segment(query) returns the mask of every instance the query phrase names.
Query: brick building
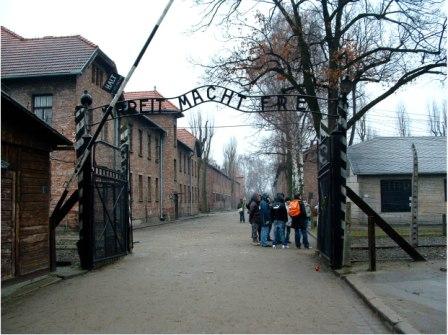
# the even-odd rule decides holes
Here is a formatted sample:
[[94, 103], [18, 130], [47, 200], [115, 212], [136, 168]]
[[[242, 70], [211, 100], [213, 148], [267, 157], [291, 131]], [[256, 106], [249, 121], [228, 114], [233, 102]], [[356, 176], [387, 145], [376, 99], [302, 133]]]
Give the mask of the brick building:
[[175, 164], [173, 165], [178, 166], [178, 172], [175, 174], [178, 185], [178, 190], [177, 203], [178, 212], [176, 217], [197, 214], [199, 211], [199, 195], [198, 146], [198, 140], [190, 133], [185, 129], [180, 128], [177, 133], [178, 141], [178, 153]]
[[[154, 144], [158, 153], [157, 166], [153, 166], [135, 156], [135, 151], [133, 148], [130, 157], [130, 165], [132, 177], [132, 190], [131, 195], [133, 220], [137, 225], [145, 221], [152, 221], [160, 219], [172, 220], [176, 218], [175, 196], [178, 192], [178, 183], [175, 178], [177, 171], [174, 167], [174, 163], [178, 156], [177, 119], [184, 116], [178, 108], [168, 101], [164, 101], [160, 106], [155, 106], [157, 111], [161, 109], [161, 113], [154, 113], [145, 117], [165, 132], [163, 136], [154, 138]], [[160, 209], [158, 213], [147, 220], [142, 216], [142, 204], [135, 200], [139, 197], [139, 192], [145, 193], [144, 189], [149, 190], [147, 183], [143, 182], [143, 192], [139, 186], [138, 174], [146, 173], [147, 176], [158, 174], [158, 177], [153, 177], [155, 196]], [[149, 98], [163, 98], [158, 91], [152, 91], [126, 92], [124, 95], [125, 100], [131, 100], [135, 101], [137, 109], [140, 109], [140, 104], [142, 100]], [[132, 126], [132, 136], [134, 144], [139, 135], [139, 131], [132, 123], [138, 116], [131, 116], [126, 122]], [[144, 132], [144, 128], [139, 129]], [[125, 122], [124, 119], [120, 122]]]
[[[236, 205], [238, 201], [241, 197], [242, 192], [240, 183], [233, 180], [218, 168], [212, 165], [208, 164], [206, 168], [207, 168], [207, 181], [206, 179], [207, 188], [208, 194], [207, 192], [208, 205], [211, 211], [220, 210], [228, 210], [233, 209]], [[234, 194], [232, 194], [232, 183], [234, 183]]]
[[[2, 26], [1, 35], [2, 73], [1, 71], [2, 86], [12, 97], [71, 141], [75, 141], [75, 130], [74, 111], [84, 90], [88, 90], [93, 98], [93, 108], [108, 104], [111, 99], [111, 95], [100, 88], [111, 72], [117, 72], [116, 67], [113, 61], [101, 51], [99, 47], [81, 36], [75, 36], [32, 38], [24, 38]], [[54, 207], [62, 192], [64, 182], [68, 180], [74, 169], [75, 159], [74, 150], [67, 152], [56, 152], [51, 155], [51, 198], [50, 209]], [[60, 225], [73, 229], [77, 229], [77, 211], [75, 208]], [[92, 113], [88, 115], [88, 124], [95, 124], [102, 116], [102, 109], [94, 109]], [[109, 121], [101, 137], [106, 141], [112, 141], [113, 133], [112, 128], [114, 124]]]
[[164, 139], [166, 134], [165, 130], [145, 116], [138, 115], [131, 118], [125, 118], [120, 122], [126, 122], [130, 131], [130, 173], [129, 178], [131, 194], [131, 211], [134, 224], [148, 223], [152, 221], [158, 221], [163, 215], [163, 208], [161, 204], [161, 189], [160, 185], [163, 177], [160, 149], [160, 144]]

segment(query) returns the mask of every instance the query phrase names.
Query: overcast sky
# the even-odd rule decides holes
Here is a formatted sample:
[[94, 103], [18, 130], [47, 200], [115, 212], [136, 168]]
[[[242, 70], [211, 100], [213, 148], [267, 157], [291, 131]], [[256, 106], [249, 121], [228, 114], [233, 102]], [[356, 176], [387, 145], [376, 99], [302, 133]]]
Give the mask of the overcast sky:
[[[81, 35], [96, 44], [116, 63], [119, 73], [125, 77], [166, 4], [167, 0], [137, 1], [133, 0], [123, 1], [111, 0], [107, 1], [5, 0], [1, 0], [0, 21], [2, 25], [26, 38], [49, 36]], [[199, 22], [201, 13], [191, 0], [175, 0], [165, 19], [137, 69], [126, 87], [126, 91], [152, 90], [155, 86], [164, 97], [177, 96], [206, 83], [202, 80], [203, 70], [191, 62], [207, 63], [208, 59], [226, 47], [217, 29], [210, 29], [205, 32], [191, 32], [193, 26]], [[411, 135], [427, 135], [427, 104], [433, 100], [440, 101], [446, 97], [446, 89], [440, 82], [429, 77], [420, 80], [404, 92], [395, 94], [369, 113], [368, 121], [380, 136], [396, 136], [395, 123], [395, 109], [399, 103], [404, 103], [411, 118]], [[235, 136], [238, 142], [239, 153], [250, 153], [257, 139], [263, 135], [252, 128], [245, 126], [248, 122], [247, 116], [235, 111], [210, 102], [185, 113], [185, 118], [180, 119], [179, 126], [188, 126], [189, 113], [198, 111], [214, 118], [216, 129], [212, 152], [213, 156], [218, 163], [222, 163], [222, 151], [231, 136]]]

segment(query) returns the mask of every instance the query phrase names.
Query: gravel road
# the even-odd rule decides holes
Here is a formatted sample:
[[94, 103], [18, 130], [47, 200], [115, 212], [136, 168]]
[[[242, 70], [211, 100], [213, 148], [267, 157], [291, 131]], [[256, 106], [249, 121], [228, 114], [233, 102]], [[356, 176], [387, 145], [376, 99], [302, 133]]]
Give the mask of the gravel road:
[[238, 223], [237, 213], [219, 213], [198, 219], [141, 229], [134, 232], [135, 246], [133, 253], [115, 263], [74, 278], [43, 288], [29, 295], [2, 305], [2, 333], [385, 333], [390, 332], [345, 283], [322, 265], [320, 272], [315, 271], [315, 265], [320, 263], [313, 250], [288, 249], [278, 250], [250, 245], [250, 225]]

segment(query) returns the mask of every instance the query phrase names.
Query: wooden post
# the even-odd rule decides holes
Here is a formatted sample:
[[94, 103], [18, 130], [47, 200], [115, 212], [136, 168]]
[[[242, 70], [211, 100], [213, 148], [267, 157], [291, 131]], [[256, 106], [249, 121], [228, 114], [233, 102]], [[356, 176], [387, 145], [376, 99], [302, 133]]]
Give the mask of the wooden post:
[[368, 240], [369, 260], [369, 271], [376, 271], [376, 256], [375, 235], [375, 224], [373, 216], [369, 216], [368, 219]]
[[412, 144], [413, 160], [412, 186], [411, 207], [411, 216], [410, 239], [410, 244], [414, 247], [418, 247], [418, 219], [417, 221], [418, 215], [418, 161], [417, 152], [414, 144]]

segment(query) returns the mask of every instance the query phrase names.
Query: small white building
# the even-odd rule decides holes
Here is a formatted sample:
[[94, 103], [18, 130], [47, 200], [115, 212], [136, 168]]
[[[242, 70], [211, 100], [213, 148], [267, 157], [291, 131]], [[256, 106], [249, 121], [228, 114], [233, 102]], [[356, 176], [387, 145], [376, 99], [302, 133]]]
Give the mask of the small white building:
[[[423, 224], [442, 224], [442, 214], [446, 214], [447, 198], [447, 173], [446, 162], [447, 154], [446, 137], [376, 137], [376, 138], [349, 147], [347, 152], [349, 167], [349, 174], [346, 185], [351, 188], [379, 214], [389, 223], [407, 225], [411, 223], [411, 215], [410, 198], [412, 191], [412, 180], [413, 160], [412, 143], [416, 147], [418, 159], [419, 176], [418, 183], [418, 223]], [[367, 224], [367, 217], [356, 205], [352, 203], [352, 224]]]

